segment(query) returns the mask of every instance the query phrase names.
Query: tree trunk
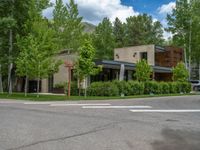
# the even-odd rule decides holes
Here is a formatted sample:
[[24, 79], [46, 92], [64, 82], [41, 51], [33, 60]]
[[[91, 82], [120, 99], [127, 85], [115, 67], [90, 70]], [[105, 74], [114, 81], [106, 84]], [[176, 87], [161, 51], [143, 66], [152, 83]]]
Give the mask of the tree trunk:
[[86, 99], [87, 96], [87, 77], [85, 77], [85, 86], [84, 93]]
[[200, 61], [199, 63], [199, 81], [200, 79]]
[[28, 76], [26, 76], [25, 82], [25, 86], [24, 90], [25, 94], [25, 98], [27, 96], [28, 86]]
[[40, 83], [40, 78], [38, 78], [37, 81], [37, 97], [39, 97], [39, 93]]
[[12, 65], [12, 60], [11, 56], [13, 55], [11, 55], [13, 48], [13, 34], [12, 29], [10, 29], [9, 34], [9, 58], [8, 63], [9, 61], [8, 72], [8, 93], [11, 94], [12, 94], [12, 82], [11, 75], [12, 69], [13, 63]]
[[81, 90], [80, 83], [80, 79], [78, 79], [78, 93], [79, 97], [81, 94]]
[[37, 85], [37, 97], [39, 97], [39, 93], [40, 83], [40, 61], [38, 67], [38, 72]]
[[3, 91], [2, 78], [1, 67], [1, 63], [0, 65], [0, 93], [4, 94], [3, 93]]

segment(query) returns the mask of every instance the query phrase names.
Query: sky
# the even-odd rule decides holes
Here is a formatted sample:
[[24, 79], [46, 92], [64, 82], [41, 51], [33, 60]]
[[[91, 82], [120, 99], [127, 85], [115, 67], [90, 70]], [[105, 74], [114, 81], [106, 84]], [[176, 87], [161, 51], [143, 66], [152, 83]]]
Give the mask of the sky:
[[[154, 21], [158, 20], [162, 23], [163, 27], [167, 27], [166, 15], [171, 13], [173, 8], [175, 8], [175, 0], [75, 0], [75, 1], [78, 5], [79, 12], [80, 16], [83, 16], [83, 21], [86, 21], [95, 25], [96, 25], [100, 22], [101, 22], [104, 17], [107, 17], [113, 22], [116, 17], [117, 17], [123, 22], [125, 22], [127, 17], [131, 16], [135, 16], [144, 13], [146, 13], [152, 16]], [[52, 18], [52, 12], [53, 8], [49, 8], [45, 10], [44, 9], [43, 15], [47, 17], [48, 18]], [[171, 35], [170, 33], [164, 32], [164, 38], [166, 39], [170, 37]], [[63, 0], [64, 3], [68, 3], [69, 0]], [[49, 0], [53, 3], [57, 0]]]

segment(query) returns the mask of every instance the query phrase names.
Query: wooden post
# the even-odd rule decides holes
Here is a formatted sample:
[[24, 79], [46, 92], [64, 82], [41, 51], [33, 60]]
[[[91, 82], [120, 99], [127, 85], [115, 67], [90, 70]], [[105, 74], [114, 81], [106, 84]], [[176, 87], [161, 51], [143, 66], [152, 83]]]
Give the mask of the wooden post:
[[65, 67], [68, 68], [68, 97], [72, 96], [71, 95], [71, 72], [73, 65], [73, 64], [67, 61], [65, 61]]

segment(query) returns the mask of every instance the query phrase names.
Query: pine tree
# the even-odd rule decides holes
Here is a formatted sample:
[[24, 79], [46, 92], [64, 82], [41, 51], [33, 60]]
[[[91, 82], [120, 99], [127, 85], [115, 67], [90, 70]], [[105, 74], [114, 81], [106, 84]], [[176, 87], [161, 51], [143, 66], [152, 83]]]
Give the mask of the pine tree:
[[74, 0], [70, 0], [69, 2], [65, 7], [62, 1], [63, 0], [57, 0], [56, 3], [56, 5], [53, 13], [54, 19], [54, 26], [60, 38], [62, 49], [72, 50], [72, 51], [76, 52], [80, 46], [82, 42], [83, 32], [83, 28], [84, 28], [81, 22], [82, 21], [82, 17], [79, 16], [79, 14], [77, 4], [75, 4]]
[[163, 32], [161, 23], [157, 21], [155, 22], [153, 22], [152, 17], [146, 14], [141, 14], [143, 15], [133, 16], [127, 18], [126, 29], [126, 34], [127, 46], [131, 46], [149, 44], [153, 44], [162, 45], [163, 41], [164, 43], [163, 36]]
[[125, 46], [125, 25], [118, 19], [120, 18], [116, 18], [114, 22], [113, 31], [113, 32], [115, 39], [116, 47], [121, 47]]
[[102, 22], [96, 27], [95, 32], [93, 36], [93, 42], [96, 49], [96, 58], [101, 59], [111, 59], [113, 58], [113, 54], [115, 45], [115, 40], [114, 38], [112, 24], [108, 18], [104, 18]]

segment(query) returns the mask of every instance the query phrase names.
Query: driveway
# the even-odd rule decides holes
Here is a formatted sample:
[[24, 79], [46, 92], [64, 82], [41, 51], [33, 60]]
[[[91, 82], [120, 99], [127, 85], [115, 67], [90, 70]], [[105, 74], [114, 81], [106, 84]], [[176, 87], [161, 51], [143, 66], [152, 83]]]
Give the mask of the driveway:
[[141, 99], [123, 100], [91, 101], [44, 102], [35, 102], [4, 100], [0, 100], [0, 150], [200, 150], [200, 96], [182, 96], [178, 97], [146, 98]]

